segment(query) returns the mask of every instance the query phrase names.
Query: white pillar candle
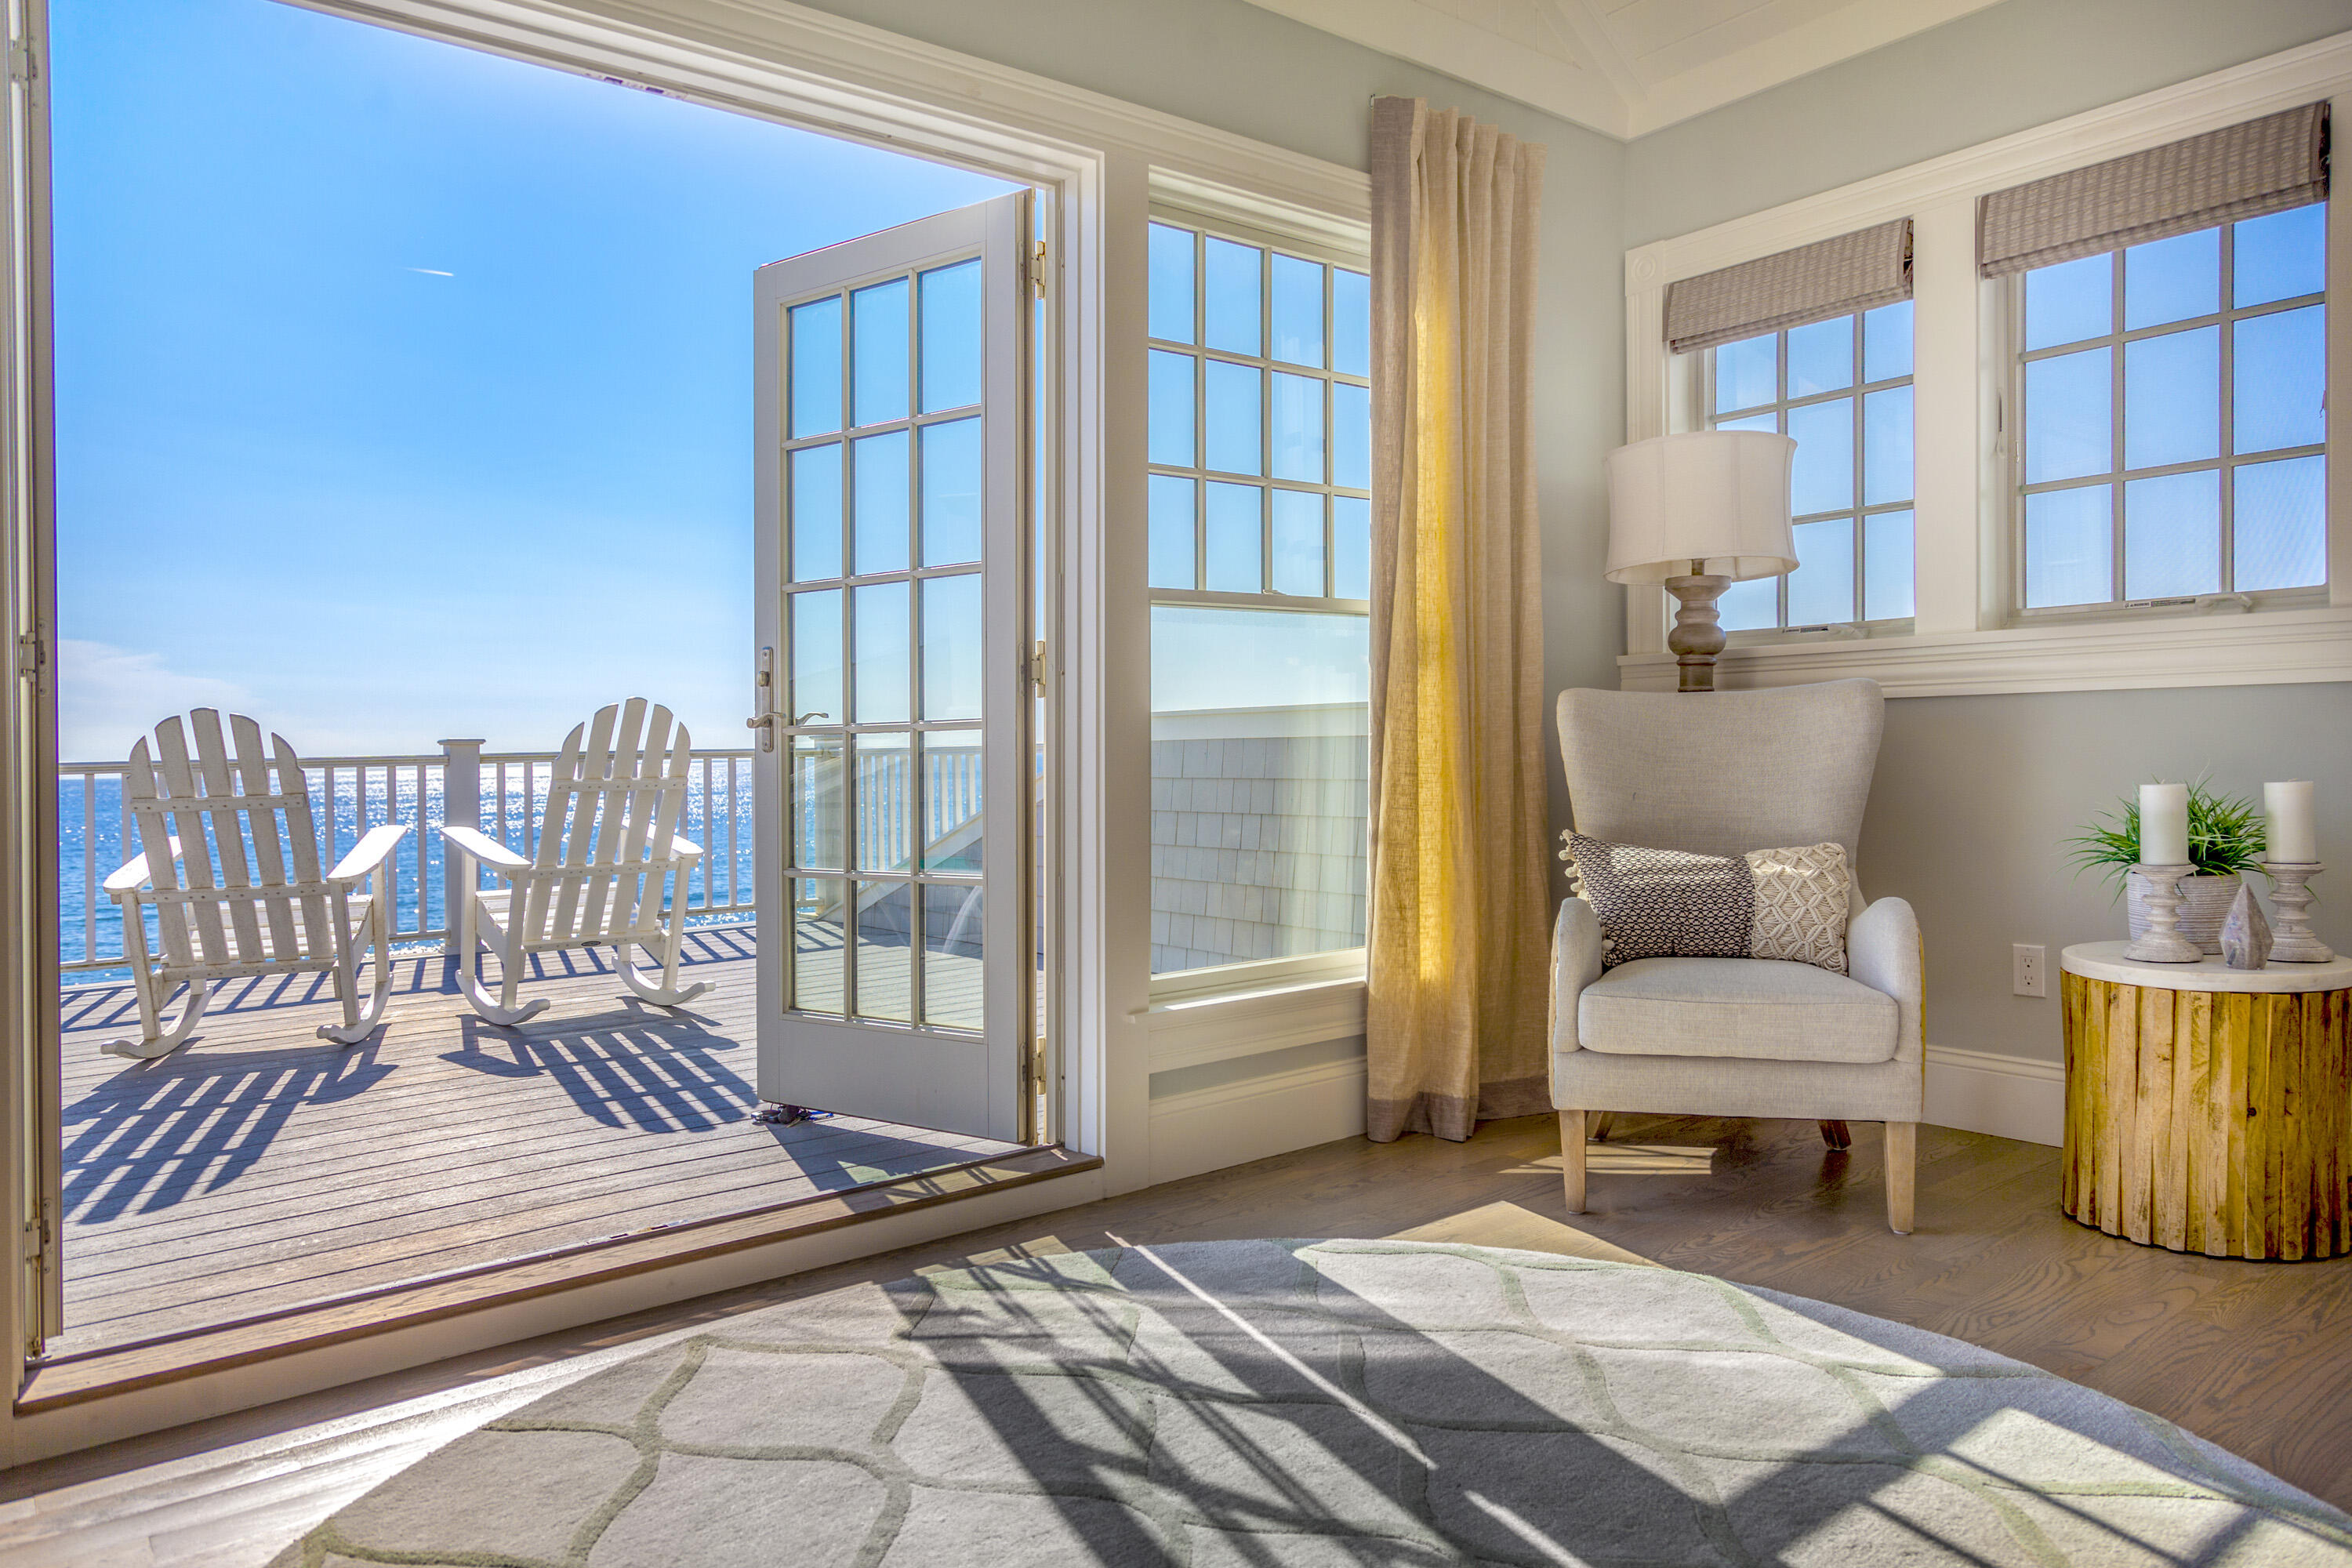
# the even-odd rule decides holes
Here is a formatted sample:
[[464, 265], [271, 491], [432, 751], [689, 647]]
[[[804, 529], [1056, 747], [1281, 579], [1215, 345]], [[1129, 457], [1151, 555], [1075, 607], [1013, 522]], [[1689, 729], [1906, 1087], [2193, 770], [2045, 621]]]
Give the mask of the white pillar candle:
[[2145, 784], [2139, 789], [2139, 859], [2142, 864], [2162, 866], [2189, 864], [2190, 858], [2189, 849], [2186, 784]]
[[2319, 859], [2316, 836], [2315, 784], [2310, 781], [2266, 782], [2263, 790], [2266, 819], [2264, 859], [2285, 864], [2314, 863]]

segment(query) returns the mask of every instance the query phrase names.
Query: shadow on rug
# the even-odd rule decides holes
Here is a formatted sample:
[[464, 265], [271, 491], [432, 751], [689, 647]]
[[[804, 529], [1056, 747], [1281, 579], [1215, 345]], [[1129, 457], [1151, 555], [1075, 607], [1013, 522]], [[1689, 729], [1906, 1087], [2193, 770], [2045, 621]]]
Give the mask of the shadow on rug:
[[1955, 1341], [1816, 1302], [1656, 1268], [1461, 1246], [1349, 1241], [1173, 1244], [1034, 1258], [843, 1289], [764, 1310], [589, 1377], [454, 1442], [341, 1510], [278, 1558], [280, 1568], [370, 1563], [660, 1565], [1232, 1564], [1649, 1563], [2352, 1563], [2352, 1519], [2160, 1419], [2053, 1375]]

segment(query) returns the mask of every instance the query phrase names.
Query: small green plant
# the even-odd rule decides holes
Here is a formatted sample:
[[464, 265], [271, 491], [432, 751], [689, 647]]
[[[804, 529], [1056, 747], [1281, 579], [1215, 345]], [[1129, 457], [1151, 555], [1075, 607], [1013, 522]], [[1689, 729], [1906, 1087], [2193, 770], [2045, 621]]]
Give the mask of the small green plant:
[[[2224, 798], [2200, 782], [2188, 785], [2188, 833], [2190, 859], [2197, 874], [2221, 876], [2257, 868], [2264, 849], [2264, 817], [2250, 798]], [[2103, 815], [2085, 826], [2085, 832], [2063, 841], [2072, 845], [2077, 873], [2095, 868], [2105, 868], [2102, 875], [2120, 888], [2130, 869], [2139, 862], [2139, 810], [2136, 796], [2120, 799], [2120, 820]]]

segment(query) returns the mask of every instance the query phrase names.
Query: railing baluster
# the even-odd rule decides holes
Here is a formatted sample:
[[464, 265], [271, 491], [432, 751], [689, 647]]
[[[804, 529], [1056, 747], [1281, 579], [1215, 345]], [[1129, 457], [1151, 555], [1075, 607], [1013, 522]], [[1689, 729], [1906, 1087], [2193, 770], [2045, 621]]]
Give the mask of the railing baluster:
[[84, 934], [81, 956], [85, 961], [96, 958], [97, 936], [97, 897], [99, 889], [96, 847], [96, 772], [83, 773], [83, 807], [81, 815], [84, 841]]

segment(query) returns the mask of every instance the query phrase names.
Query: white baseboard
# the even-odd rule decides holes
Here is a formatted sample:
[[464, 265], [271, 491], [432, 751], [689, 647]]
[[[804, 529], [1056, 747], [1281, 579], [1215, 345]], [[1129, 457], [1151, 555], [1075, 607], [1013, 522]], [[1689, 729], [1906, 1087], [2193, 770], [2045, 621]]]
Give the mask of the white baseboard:
[[2054, 1146], [2063, 1143], [2064, 1070], [2060, 1063], [1928, 1045], [1926, 1051], [1925, 1121], [1933, 1124]]
[[1153, 1100], [1150, 1109], [1150, 1181], [1155, 1184], [1174, 1180], [1364, 1132], [1367, 1073], [1364, 1058], [1356, 1057]]

